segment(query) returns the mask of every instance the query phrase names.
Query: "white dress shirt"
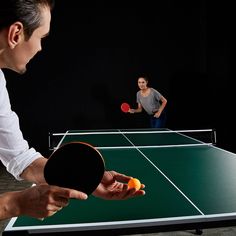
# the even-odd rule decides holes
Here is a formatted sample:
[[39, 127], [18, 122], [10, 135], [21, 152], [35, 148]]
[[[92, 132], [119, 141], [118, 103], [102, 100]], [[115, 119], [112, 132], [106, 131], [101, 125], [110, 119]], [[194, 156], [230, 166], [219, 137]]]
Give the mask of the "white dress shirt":
[[22, 133], [20, 129], [19, 120], [17, 114], [13, 111], [12, 111], [8, 93], [6, 86], [6, 81], [2, 70], [0, 70], [0, 159], [2, 163], [6, 166], [7, 171], [13, 175], [17, 180], [22, 180], [20, 176], [24, 169], [32, 163], [33, 161], [42, 156], [42, 155], [33, 148], [29, 148], [28, 142], [24, 139]]

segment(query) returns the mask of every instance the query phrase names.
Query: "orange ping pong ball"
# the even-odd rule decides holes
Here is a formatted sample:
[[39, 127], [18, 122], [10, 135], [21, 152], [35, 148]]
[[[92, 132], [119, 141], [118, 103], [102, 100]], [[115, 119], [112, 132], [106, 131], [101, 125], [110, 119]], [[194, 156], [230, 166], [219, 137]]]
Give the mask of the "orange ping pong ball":
[[140, 189], [141, 188], [141, 184], [139, 180], [136, 178], [131, 178], [128, 182], [128, 187], [131, 188], [135, 188], [136, 190], [136, 191]]

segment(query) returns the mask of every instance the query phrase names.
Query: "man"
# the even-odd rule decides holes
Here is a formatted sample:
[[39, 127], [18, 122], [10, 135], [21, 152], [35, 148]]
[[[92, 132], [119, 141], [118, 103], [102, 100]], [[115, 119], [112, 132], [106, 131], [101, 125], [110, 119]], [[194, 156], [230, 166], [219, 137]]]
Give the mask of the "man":
[[[1, 0], [0, 17], [0, 159], [10, 173], [18, 180], [26, 180], [36, 184], [32, 187], [21, 191], [8, 192], [0, 195], [0, 219], [5, 219], [16, 216], [22, 215], [26, 215], [38, 218], [44, 218], [52, 215], [62, 208], [68, 205], [70, 197], [82, 200], [88, 199], [85, 193], [71, 189], [63, 188], [56, 186], [50, 186], [45, 183], [43, 172], [47, 159], [34, 149], [29, 147], [21, 132], [17, 115], [12, 111], [6, 86], [6, 81], [3, 73], [1, 69], [10, 69], [21, 74], [25, 73], [27, 63], [34, 57], [37, 52], [41, 51], [41, 40], [48, 35], [50, 29], [51, 13], [54, 4], [53, 0]], [[112, 171], [106, 171], [101, 182], [93, 194], [104, 199], [111, 199], [118, 200], [143, 195], [146, 193], [142, 190], [129, 189], [127, 183], [131, 177]]]

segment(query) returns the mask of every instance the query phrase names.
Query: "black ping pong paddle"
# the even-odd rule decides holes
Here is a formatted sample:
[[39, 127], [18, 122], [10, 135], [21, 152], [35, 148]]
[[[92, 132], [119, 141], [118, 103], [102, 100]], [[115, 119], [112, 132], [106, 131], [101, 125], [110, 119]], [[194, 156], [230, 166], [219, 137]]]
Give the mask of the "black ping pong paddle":
[[57, 186], [75, 189], [83, 192], [89, 195], [95, 190], [101, 181], [104, 174], [105, 168], [105, 164], [102, 156], [98, 150], [90, 144], [82, 142], [71, 142], [63, 145], [53, 152], [49, 158], [44, 168], [44, 176], [47, 183], [51, 185], [57, 185]]

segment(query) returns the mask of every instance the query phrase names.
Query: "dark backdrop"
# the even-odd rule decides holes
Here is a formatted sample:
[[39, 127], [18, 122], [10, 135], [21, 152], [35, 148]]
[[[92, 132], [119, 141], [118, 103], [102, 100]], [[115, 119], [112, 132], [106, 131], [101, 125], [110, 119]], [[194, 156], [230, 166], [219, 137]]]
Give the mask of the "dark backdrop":
[[43, 51], [36, 56], [28, 66], [27, 74], [21, 75], [6, 70], [7, 84], [13, 108], [19, 115], [21, 127], [25, 137], [31, 145], [45, 154], [48, 150], [48, 132], [64, 132], [69, 129], [137, 128], [148, 127], [148, 121], [145, 113], [135, 115], [123, 114], [120, 110], [120, 104], [124, 101], [129, 102], [132, 106], [136, 106], [137, 78], [144, 73], [150, 77], [150, 86], [160, 91], [168, 100], [168, 118], [167, 127], [173, 129], [217, 128], [218, 145], [231, 151], [236, 151], [232, 137], [234, 130], [234, 98], [232, 65], [230, 56], [232, 45], [232, 22], [231, 7], [226, 3], [219, 5], [208, 6], [205, 1], [158, 1], [152, 4], [148, 2], [129, 6], [120, 2], [110, 3], [103, 1], [92, 2], [75, 5], [76, 0], [58, 1], [52, 15], [51, 33], [43, 43]]

